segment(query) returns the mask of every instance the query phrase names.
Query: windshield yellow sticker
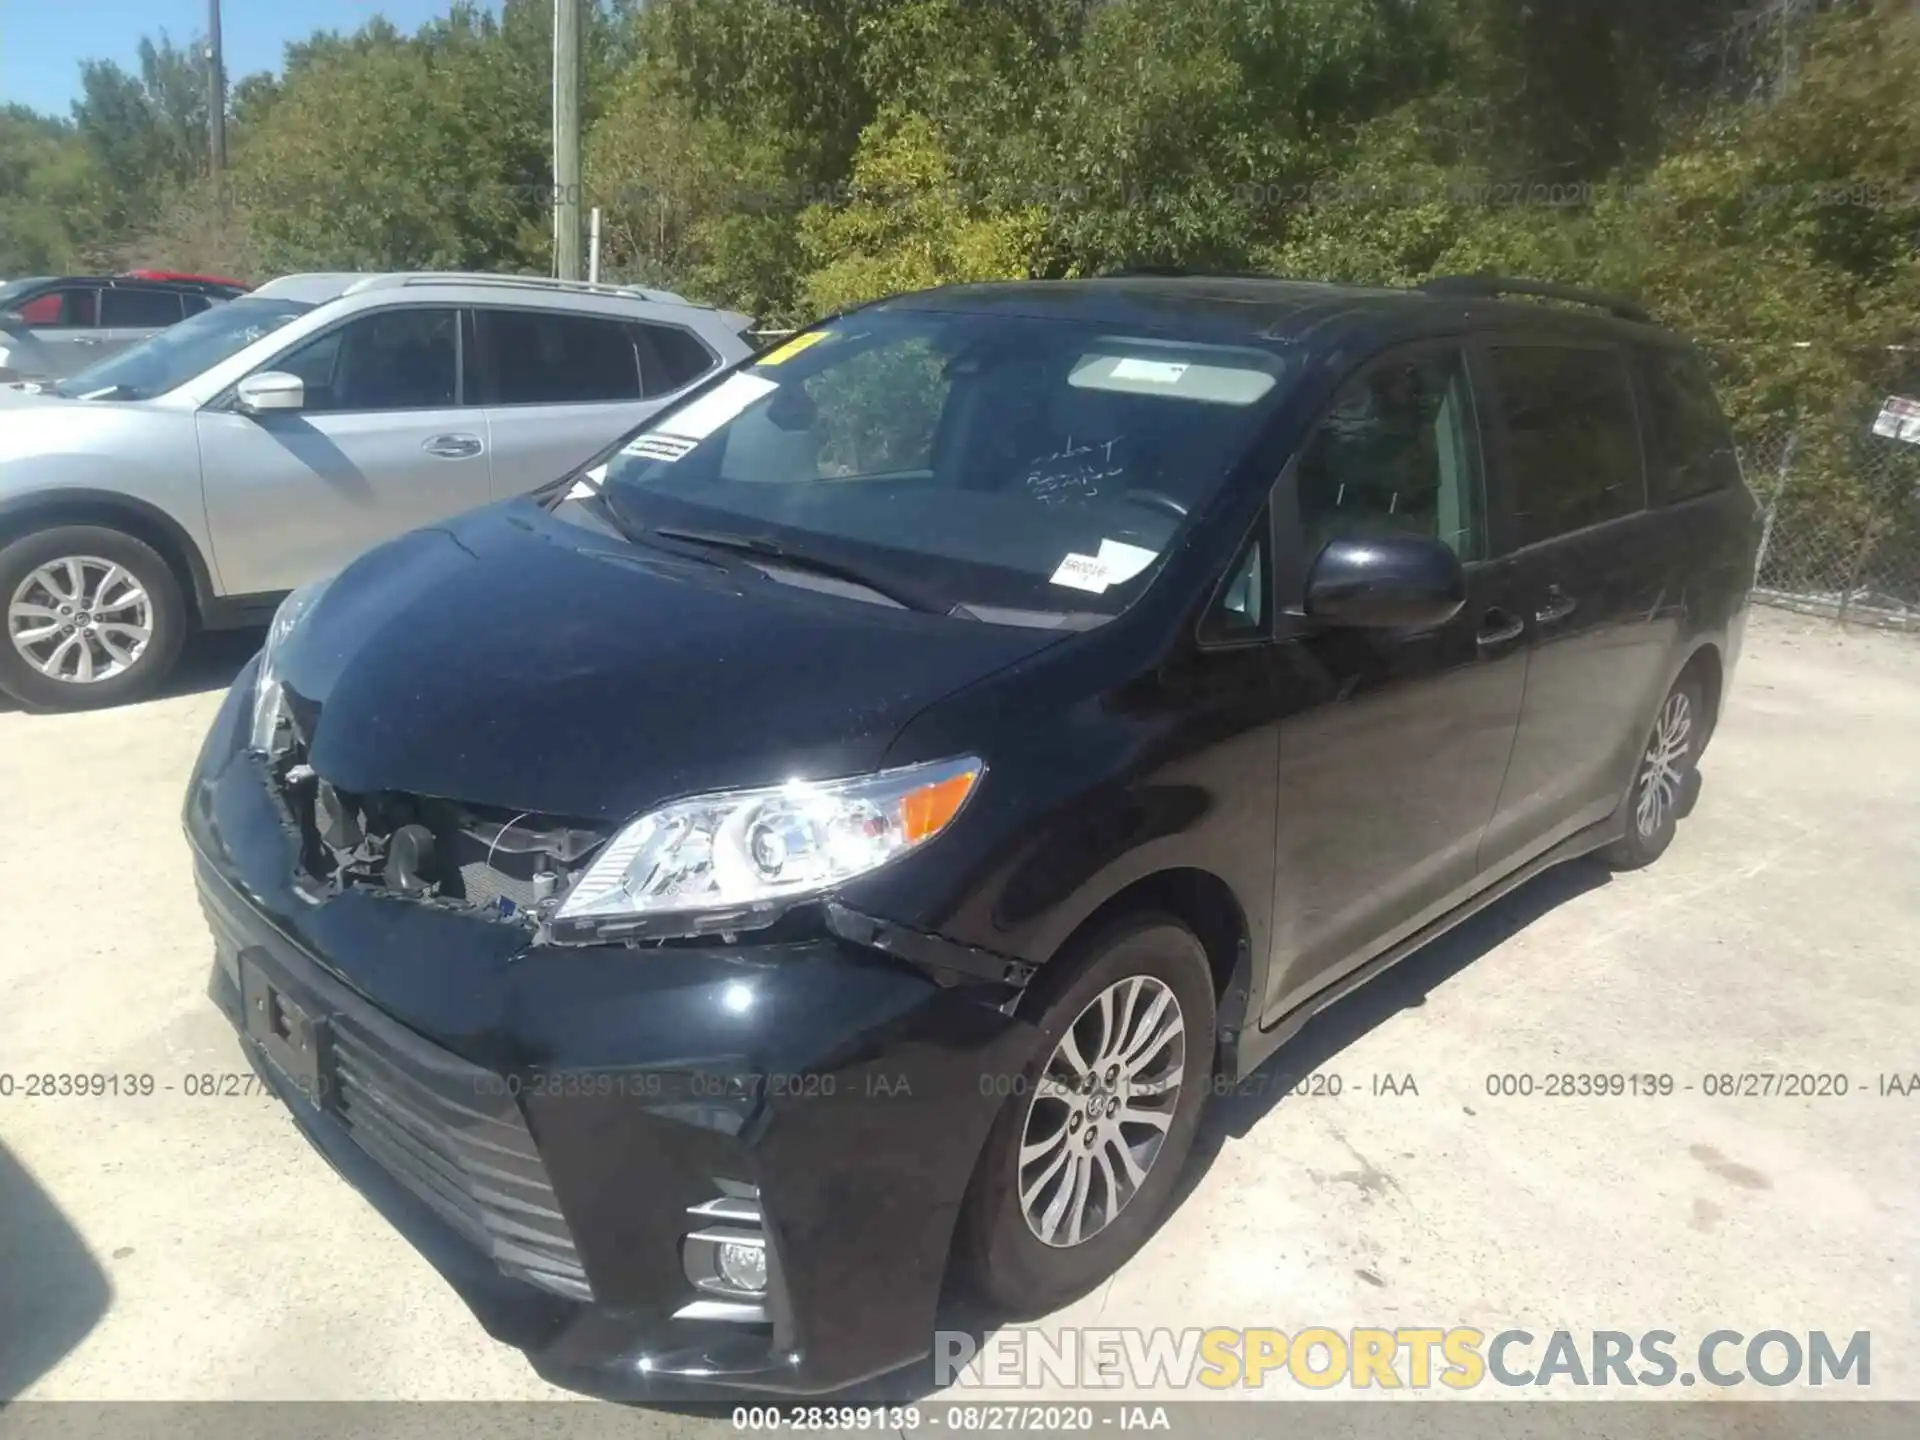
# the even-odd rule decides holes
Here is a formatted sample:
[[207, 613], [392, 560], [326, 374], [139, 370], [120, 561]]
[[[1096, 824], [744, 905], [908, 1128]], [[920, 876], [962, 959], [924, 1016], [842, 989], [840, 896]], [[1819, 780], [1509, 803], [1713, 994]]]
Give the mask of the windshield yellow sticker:
[[757, 366], [778, 365], [829, 338], [832, 332], [815, 330], [796, 336], [754, 361]]

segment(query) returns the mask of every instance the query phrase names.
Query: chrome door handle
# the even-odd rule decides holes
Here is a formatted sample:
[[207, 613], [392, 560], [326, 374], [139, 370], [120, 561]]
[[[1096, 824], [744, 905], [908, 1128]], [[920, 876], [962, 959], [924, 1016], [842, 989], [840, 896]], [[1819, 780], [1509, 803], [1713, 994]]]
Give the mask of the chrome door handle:
[[483, 446], [478, 437], [460, 434], [443, 434], [428, 438], [421, 447], [428, 453], [443, 458], [468, 458], [481, 454]]
[[1477, 638], [1478, 644], [1484, 648], [1498, 646], [1519, 638], [1525, 629], [1523, 620], [1496, 607], [1485, 612]]
[[74, 337], [73, 343], [78, 346], [98, 346], [104, 343], [100, 338], [94, 337]]
[[1536, 613], [1535, 618], [1538, 623], [1545, 624], [1560, 620], [1573, 613], [1577, 606], [1577, 600], [1566, 594], [1557, 586], [1550, 586], [1547, 592], [1546, 602]]

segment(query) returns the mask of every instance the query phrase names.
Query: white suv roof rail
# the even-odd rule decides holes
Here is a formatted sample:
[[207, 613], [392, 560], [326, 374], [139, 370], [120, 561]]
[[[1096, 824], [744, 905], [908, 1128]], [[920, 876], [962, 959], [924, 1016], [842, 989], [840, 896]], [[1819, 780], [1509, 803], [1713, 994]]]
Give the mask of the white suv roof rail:
[[597, 294], [698, 308], [708, 308], [673, 292], [643, 287], [558, 279], [553, 277], [472, 272], [412, 272], [371, 275], [353, 284], [347, 293], [420, 285], [475, 285], [564, 291], [572, 293]]

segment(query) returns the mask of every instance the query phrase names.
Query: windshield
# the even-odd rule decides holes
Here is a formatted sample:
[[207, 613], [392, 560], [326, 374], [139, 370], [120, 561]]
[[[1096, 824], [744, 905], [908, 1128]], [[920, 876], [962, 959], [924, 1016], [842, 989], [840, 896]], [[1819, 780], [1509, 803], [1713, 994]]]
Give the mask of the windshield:
[[63, 380], [53, 387], [56, 394], [78, 398], [141, 399], [165, 394], [314, 307], [311, 302], [249, 297], [214, 307], [163, 330], [148, 339]]
[[1142, 592], [1188, 521], [1216, 491], [1291, 378], [1285, 353], [1249, 345], [1226, 346], [1123, 333], [1095, 324], [1002, 315], [864, 311], [802, 334], [641, 429], [609, 461], [602, 482], [615, 513], [632, 532], [692, 532], [754, 542], [765, 553], [835, 563], [889, 594], [912, 594], [984, 619], [1115, 614]]

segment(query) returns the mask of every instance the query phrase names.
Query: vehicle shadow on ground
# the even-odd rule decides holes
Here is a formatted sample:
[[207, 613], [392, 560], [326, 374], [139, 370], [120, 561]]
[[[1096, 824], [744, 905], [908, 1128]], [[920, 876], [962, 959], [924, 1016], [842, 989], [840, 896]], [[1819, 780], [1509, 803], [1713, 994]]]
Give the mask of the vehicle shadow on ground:
[[[1610, 882], [1611, 872], [1594, 857], [1582, 857], [1549, 869], [1412, 954], [1315, 1017], [1238, 1088], [1216, 1097], [1209, 1105], [1168, 1216], [1187, 1202], [1229, 1140], [1244, 1137], [1318, 1070], [1326, 1069], [1346, 1048], [1403, 1011], [1424, 1005], [1428, 995], [1455, 975], [1559, 906]], [[920, 1402], [942, 1387], [932, 1357], [819, 1400], [834, 1405], [896, 1405]], [[935, 1330], [965, 1333], [977, 1346], [1006, 1325], [1043, 1322], [993, 1313], [971, 1298], [950, 1292], [941, 1302]], [[710, 1417], [729, 1413], [722, 1402], [674, 1401], [645, 1401], [646, 1408]], [[745, 1396], [746, 1403], [765, 1403], [766, 1397]]]
[[4, 1144], [0, 1141], [0, 1405], [15, 1398], [55, 1366], [85, 1338], [104, 1315], [113, 1297], [110, 1282], [82, 1238], [57, 1206]]
[[[261, 645], [264, 631], [255, 628], [200, 633], [188, 639], [174, 670], [150, 699], [157, 700], [207, 692], [228, 687]], [[23, 711], [24, 707], [0, 690], [0, 713]], [[47, 712], [43, 718], [51, 718], [52, 712]]]

